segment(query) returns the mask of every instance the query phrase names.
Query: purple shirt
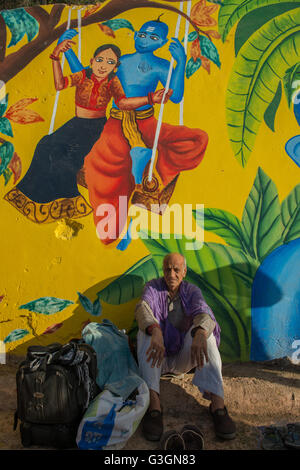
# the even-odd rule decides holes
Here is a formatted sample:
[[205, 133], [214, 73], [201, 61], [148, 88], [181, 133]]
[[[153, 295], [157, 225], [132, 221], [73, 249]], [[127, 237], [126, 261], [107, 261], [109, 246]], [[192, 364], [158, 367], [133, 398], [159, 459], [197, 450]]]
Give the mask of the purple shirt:
[[182, 347], [185, 335], [192, 325], [194, 316], [203, 313], [208, 314], [216, 324], [215, 328], [213, 332], [218, 348], [220, 343], [220, 327], [217, 322], [212, 311], [205, 301], [200, 288], [191, 283], [183, 280], [180, 285], [178, 291], [186, 317], [185, 331], [181, 332], [171, 324], [168, 318], [168, 288], [164, 278], [154, 279], [146, 283], [141, 299], [148, 304], [159, 323], [163, 334], [166, 351], [166, 355], [173, 355], [179, 352]]

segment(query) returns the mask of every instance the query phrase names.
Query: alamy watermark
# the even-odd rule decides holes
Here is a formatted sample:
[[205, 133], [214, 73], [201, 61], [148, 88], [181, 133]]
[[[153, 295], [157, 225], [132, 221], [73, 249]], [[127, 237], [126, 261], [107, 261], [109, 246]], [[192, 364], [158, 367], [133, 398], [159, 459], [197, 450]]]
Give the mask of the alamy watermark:
[[295, 91], [293, 92], [291, 100], [293, 104], [299, 104], [300, 102], [300, 80], [294, 80], [292, 83], [292, 89], [295, 89]]
[[[99, 205], [96, 211], [96, 216], [101, 218], [96, 227], [97, 236], [104, 242], [108, 239], [114, 240], [119, 237], [117, 226], [124, 227], [127, 221], [127, 217], [131, 217], [130, 238], [134, 240], [139, 238], [144, 239], [157, 239], [161, 237], [163, 239], [180, 239], [184, 238], [192, 241], [185, 241], [185, 250], [189, 251], [202, 249], [204, 241], [204, 204], [173, 204], [169, 206], [168, 204], [151, 204], [150, 210], [143, 204], [128, 206], [128, 200], [127, 196], [119, 196], [119, 202], [117, 211], [113, 204], [106, 203]], [[119, 238], [125, 239], [128, 238], [126, 233]], [[192, 215], [195, 210], [196, 218]]]

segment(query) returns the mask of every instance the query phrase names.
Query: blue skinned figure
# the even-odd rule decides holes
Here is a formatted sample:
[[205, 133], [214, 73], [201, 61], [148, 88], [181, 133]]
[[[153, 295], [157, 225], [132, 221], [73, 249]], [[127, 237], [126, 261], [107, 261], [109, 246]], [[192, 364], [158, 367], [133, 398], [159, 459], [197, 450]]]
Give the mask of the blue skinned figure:
[[[148, 104], [130, 112], [121, 111], [114, 102], [109, 118], [99, 139], [85, 159], [85, 177], [94, 214], [94, 220], [100, 240], [105, 244], [111, 243], [119, 236], [127, 222], [127, 213], [129, 201], [134, 191], [141, 184], [151, 157], [157, 122], [154, 116], [152, 96], [160, 82], [165, 87], [171, 62], [156, 55], [157, 51], [168, 43], [168, 25], [158, 19], [144, 23], [134, 34], [135, 52], [121, 56], [117, 75], [123, 87], [126, 97], [148, 96]], [[207, 133], [199, 129], [190, 129], [184, 126], [178, 126], [162, 123], [157, 149], [156, 170], [164, 188], [173, 181], [181, 171], [190, 170], [197, 167], [203, 158], [208, 141]], [[169, 45], [169, 51], [175, 63], [172, 73], [170, 87], [172, 94], [170, 98], [173, 103], [179, 103], [183, 98], [186, 57], [184, 49], [179, 40], [173, 38]], [[98, 230], [99, 225], [104, 217], [98, 209], [102, 204], [111, 204], [115, 210], [115, 224], [106, 231], [106, 238], [99, 236], [104, 230]], [[83, 67], [71, 50], [67, 59], [73, 72]], [[121, 250], [125, 249], [130, 241], [129, 231], [117, 247]], [[119, 203], [120, 196], [126, 196], [127, 202], [126, 211], [124, 205]], [[69, 30], [63, 34], [71, 34]]]
[[[162, 59], [155, 56], [154, 52], [163, 46], [167, 43], [168, 27], [165, 23], [158, 21], [149, 21], [143, 25], [139, 31], [134, 33], [136, 53], [122, 56], [117, 74], [121, 82], [127, 97], [144, 96], [155, 92], [159, 81], [165, 86], [169, 70], [170, 64], [167, 60]], [[183, 47], [178, 39], [172, 38], [173, 40], [169, 47], [172, 56], [178, 64], [172, 74], [170, 85], [172, 92], [171, 101], [178, 103], [182, 100], [184, 91], [184, 79], [185, 73], [186, 55]], [[152, 150], [147, 148], [144, 145], [131, 148], [130, 154], [132, 158], [132, 173], [135, 178], [135, 184], [141, 184], [144, 170], [152, 155]], [[78, 59], [73, 50], [68, 50], [65, 54], [66, 58], [69, 63], [72, 74], [84, 68]], [[58, 44], [64, 39], [72, 39], [78, 34], [76, 30], [69, 29], [59, 38]], [[151, 108], [150, 104], [137, 109], [142, 110]], [[118, 108], [114, 102], [113, 107]], [[138, 74], [132, 72], [138, 70]]]

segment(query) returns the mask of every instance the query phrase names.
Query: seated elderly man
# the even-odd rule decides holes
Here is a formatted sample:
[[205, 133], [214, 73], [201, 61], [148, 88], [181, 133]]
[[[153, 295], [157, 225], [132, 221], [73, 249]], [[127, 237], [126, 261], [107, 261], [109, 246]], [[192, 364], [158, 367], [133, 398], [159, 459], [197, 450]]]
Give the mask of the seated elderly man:
[[163, 267], [164, 277], [150, 281], [145, 286], [142, 296], [135, 309], [135, 315], [139, 329], [137, 339], [137, 351], [140, 373], [150, 389], [150, 405], [142, 423], [142, 430], [146, 439], [153, 441], [159, 441], [163, 432], [163, 415], [160, 400], [160, 376], [167, 373], [182, 374], [196, 367], [193, 381], [205, 398], [211, 401], [209, 409], [214, 423], [216, 435], [224, 439], [234, 439], [237, 427], [230, 417], [224, 404], [224, 397], [220, 355], [218, 348], [220, 341], [220, 328], [215, 319], [212, 311], [203, 298], [200, 288], [184, 280], [187, 271], [185, 258], [177, 253], [171, 253], [164, 258]]

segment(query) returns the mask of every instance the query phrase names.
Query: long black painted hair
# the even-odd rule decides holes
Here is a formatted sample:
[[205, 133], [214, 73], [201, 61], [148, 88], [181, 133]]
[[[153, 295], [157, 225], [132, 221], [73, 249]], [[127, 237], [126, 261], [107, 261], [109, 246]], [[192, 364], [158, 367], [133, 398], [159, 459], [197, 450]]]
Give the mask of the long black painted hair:
[[[103, 44], [96, 49], [93, 56], [94, 58], [103, 51], [110, 49], [114, 52], [117, 57], [117, 61], [116, 66], [118, 67], [120, 64], [121, 51], [118, 46], [117, 46], [113, 44]], [[93, 73], [91, 68], [90, 67], [86, 69], [86, 74], [89, 79]], [[113, 70], [108, 76], [109, 81], [114, 77], [116, 73]]]

